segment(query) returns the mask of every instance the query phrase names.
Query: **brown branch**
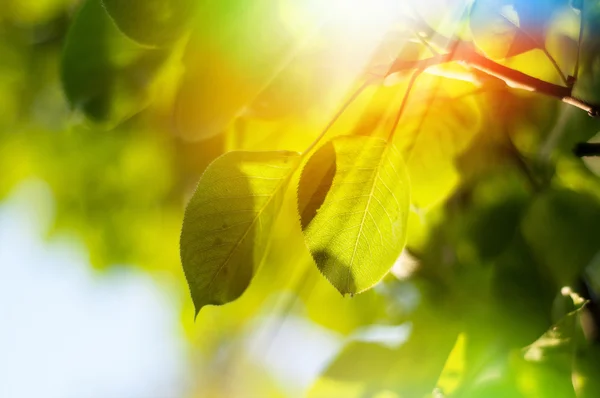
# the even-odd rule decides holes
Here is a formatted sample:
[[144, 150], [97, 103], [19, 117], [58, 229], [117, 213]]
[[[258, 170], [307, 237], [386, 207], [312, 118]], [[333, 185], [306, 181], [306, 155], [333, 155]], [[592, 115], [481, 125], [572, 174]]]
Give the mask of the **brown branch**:
[[600, 143], [580, 143], [576, 145], [573, 151], [576, 156], [581, 157], [585, 157], [600, 156]]
[[457, 50], [451, 53], [439, 55], [424, 59], [407, 61], [398, 59], [389, 68], [388, 75], [397, 72], [413, 69], [426, 69], [433, 66], [451, 62], [457, 62], [504, 81], [510, 87], [538, 93], [561, 100], [563, 102], [586, 111], [591, 116], [596, 117], [600, 116], [600, 106], [590, 104], [572, 96], [572, 88], [558, 85], [536, 78], [493, 61], [476, 52], [472, 46], [466, 43], [461, 43]]

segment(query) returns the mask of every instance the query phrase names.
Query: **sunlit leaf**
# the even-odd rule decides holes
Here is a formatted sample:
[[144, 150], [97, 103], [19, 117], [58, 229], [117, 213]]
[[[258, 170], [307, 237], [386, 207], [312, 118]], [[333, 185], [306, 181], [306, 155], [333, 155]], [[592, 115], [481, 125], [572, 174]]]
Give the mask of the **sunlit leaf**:
[[230, 152], [215, 160], [204, 173], [186, 210], [181, 237], [181, 258], [197, 312], [206, 304], [223, 304], [238, 298], [248, 286], [263, 256], [273, 223], [279, 211], [287, 183], [300, 157], [296, 152]]
[[179, 37], [187, 26], [189, 20], [193, 13], [193, 1], [187, 0], [102, 0], [102, 2], [120, 30], [134, 40], [140, 43], [150, 45], [161, 45], [170, 43]]
[[437, 382], [437, 387], [446, 394], [452, 394], [460, 384], [465, 371], [466, 341], [466, 337], [464, 334], [460, 334], [457, 339], [447, 359], [443, 369]]
[[409, 204], [409, 183], [402, 157], [394, 146], [380, 139], [367, 137], [341, 137], [328, 142], [311, 158], [302, 173], [299, 189], [299, 210], [307, 245], [318, 267], [330, 282], [343, 294], [359, 293], [373, 286], [389, 271], [405, 244]]
[[459, 182], [459, 175], [455, 165], [455, 160], [469, 145], [480, 129], [482, 120], [480, 106], [472, 96], [454, 98], [449, 94], [470, 84], [462, 82], [448, 82], [444, 78], [432, 77], [427, 81], [423, 75], [421, 82], [425, 87], [421, 99], [415, 96], [407, 108], [394, 137], [394, 143], [404, 155], [411, 182], [412, 203], [420, 208], [427, 208], [441, 202], [455, 189]]
[[62, 58], [61, 74], [64, 91], [72, 107], [82, 111], [87, 117], [96, 122], [101, 122], [113, 125], [131, 116], [147, 106], [151, 97], [151, 84], [168, 56], [165, 51], [147, 49], [133, 42], [117, 29], [99, 0], [87, 0], [77, 14], [68, 32]]

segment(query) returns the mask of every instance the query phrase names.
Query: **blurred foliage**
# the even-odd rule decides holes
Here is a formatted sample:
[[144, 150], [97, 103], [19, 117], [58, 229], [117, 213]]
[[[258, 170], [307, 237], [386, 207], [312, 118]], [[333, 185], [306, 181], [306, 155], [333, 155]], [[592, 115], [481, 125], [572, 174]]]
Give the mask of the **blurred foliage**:
[[[577, 142], [598, 141], [599, 121], [559, 101], [513, 88], [457, 62], [431, 67], [416, 76], [412, 70], [386, 75], [394, 60], [413, 61], [434, 56], [459, 39], [501, 64], [550, 83], [565, 85], [568, 76], [574, 76], [574, 96], [598, 104], [600, 1], [501, 0], [392, 2], [384, 0], [337, 2], [277, 0], [235, 1], [6, 0], [0, 8], [0, 199], [27, 178], [44, 180], [52, 190], [56, 205], [53, 233], [73, 233], [88, 246], [91, 263], [99, 269], [124, 264], [138, 267], [181, 288], [182, 314], [197, 374], [189, 396], [213, 396], [416, 397], [594, 397], [600, 395], [599, 377], [600, 199], [599, 165], [595, 159], [577, 159], [571, 152]], [[270, 343], [290, 317], [332, 334], [340, 345], [311, 386], [290, 387], [250, 347], [262, 326]], [[328, 247], [341, 234], [350, 206], [328, 204], [357, 192], [342, 187], [329, 196], [334, 180], [339, 188], [348, 176], [360, 179], [360, 193], [386, 204], [358, 203], [366, 230], [352, 235], [354, 254], [345, 259], [347, 246]], [[188, 201], [183, 256], [196, 307], [233, 301], [224, 307], [205, 306], [196, 317], [179, 256], [180, 233]], [[364, 338], [378, 327], [407, 330], [407, 336], [391, 344], [380, 336]], [[279, 176], [280, 158], [270, 153], [303, 153], [296, 167]], [[225, 276], [218, 262], [231, 256], [211, 244], [238, 249]], [[288, 349], [308, 343], [302, 335], [285, 342]], [[288, 356], [287, 348], [278, 354], [302, 368], [302, 359]], [[398, 111], [408, 89], [412, 92], [397, 124]], [[323, 251], [350, 264], [324, 261]], [[391, 141], [382, 152], [369, 143]], [[364, 169], [384, 170], [366, 179]], [[386, 162], [404, 172], [390, 174]], [[236, 226], [227, 236], [214, 233]], [[386, 154], [396, 147], [401, 159]], [[360, 292], [353, 299], [339, 294]], [[351, 269], [356, 255], [360, 270]], [[210, 218], [202, 224], [189, 218]]]

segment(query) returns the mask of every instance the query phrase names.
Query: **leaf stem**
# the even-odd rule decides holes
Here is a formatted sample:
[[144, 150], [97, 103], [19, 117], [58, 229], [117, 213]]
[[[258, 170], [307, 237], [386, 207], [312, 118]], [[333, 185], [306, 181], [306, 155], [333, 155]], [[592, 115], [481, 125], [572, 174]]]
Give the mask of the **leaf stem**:
[[396, 114], [392, 127], [389, 132], [387, 139], [388, 142], [391, 142], [395, 133], [401, 117], [405, 109], [408, 102], [408, 99], [417, 79], [423, 71], [423, 69], [416, 69], [413, 73], [410, 79], [406, 90], [405, 91], [403, 98], [397, 113]]
[[302, 156], [305, 156], [310, 153], [323, 138], [327, 133], [330, 129], [346, 110], [358, 97], [375, 79], [368, 79], [356, 90], [353, 93], [340, 108], [330, 120], [326, 126], [311, 144], [302, 152]]
[[580, 21], [579, 32], [577, 52], [577, 56], [573, 74], [573, 80], [576, 81], [578, 77], [580, 64], [581, 46], [582, 44], [585, 25], [584, 13], [585, 7], [585, 1], [581, 1], [580, 16]]

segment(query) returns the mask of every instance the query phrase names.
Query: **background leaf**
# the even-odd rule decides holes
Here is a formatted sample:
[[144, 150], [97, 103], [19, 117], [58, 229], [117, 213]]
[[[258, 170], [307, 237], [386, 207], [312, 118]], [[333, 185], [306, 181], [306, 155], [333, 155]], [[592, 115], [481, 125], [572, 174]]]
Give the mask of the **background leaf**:
[[[329, 142], [310, 159], [301, 176], [298, 202], [307, 245], [320, 270], [333, 285], [343, 294], [359, 293], [373, 286], [388, 272], [404, 246], [409, 207], [409, 184], [403, 160], [395, 147], [378, 138], [364, 137], [339, 137]], [[323, 199], [324, 188], [323, 181], [329, 186]]]
[[411, 203], [420, 208], [428, 208], [440, 202], [454, 190], [459, 182], [459, 175], [455, 165], [456, 158], [467, 149], [480, 129], [482, 119], [480, 106], [473, 96], [462, 96], [453, 99], [449, 90], [465, 89], [472, 90], [472, 86], [468, 83], [451, 81], [438, 77], [423, 76], [416, 87], [422, 90], [422, 98], [414, 97], [406, 109], [394, 138], [394, 143], [403, 154], [411, 181]]
[[471, 32], [475, 43], [487, 56], [493, 59], [501, 59], [511, 57], [537, 48], [544, 49], [546, 28], [556, 12], [563, 6], [568, 6], [568, 2], [564, 0], [546, 0], [542, 1], [520, 0], [476, 0], [472, 6], [469, 19]]
[[167, 51], [147, 49], [133, 42], [117, 29], [99, 0], [87, 0], [82, 6], [69, 29], [62, 57], [61, 72], [63, 88], [71, 106], [82, 111], [88, 118], [96, 122], [114, 125], [142, 110], [149, 102], [152, 96], [151, 86], [161, 67], [169, 55]]
[[181, 238], [181, 259], [197, 312], [206, 304], [223, 304], [238, 298], [248, 286], [263, 256], [273, 223], [279, 211], [287, 183], [300, 157], [296, 152], [277, 152], [230, 152], [215, 160], [207, 169], [201, 178], [196, 191], [186, 209]]
[[361, 396], [377, 396], [384, 391], [393, 391], [403, 397], [422, 397], [432, 392], [457, 339], [458, 333], [456, 325], [442, 316], [438, 318], [429, 314], [420, 314], [418, 318], [405, 325], [410, 331], [407, 340], [395, 347], [373, 342], [349, 341], [327, 367], [318, 381], [311, 389], [309, 397], [325, 397], [322, 389], [323, 381], [338, 383], [338, 388], [352, 386], [364, 392]]
[[279, 8], [270, 0], [262, 0], [250, 2], [241, 2], [237, 0], [205, 2], [199, 9], [183, 60], [185, 69], [177, 96], [177, 103], [174, 111], [176, 129], [180, 135], [191, 141], [204, 139], [221, 133], [233, 119], [243, 113], [252, 103], [281, 66], [281, 62], [293, 48], [293, 38], [283, 22]]
[[589, 265], [600, 246], [600, 235], [597, 228], [600, 223], [600, 204], [597, 199], [591, 196], [567, 190], [549, 190], [535, 200], [526, 214], [521, 227], [526, 240], [532, 249], [535, 256], [541, 263], [545, 265], [559, 287], [575, 283], [582, 270]]
[[188, 0], [101, 0], [120, 30], [132, 39], [142, 44], [158, 46], [171, 43], [179, 37], [186, 29], [189, 21], [193, 15], [193, 1]]

